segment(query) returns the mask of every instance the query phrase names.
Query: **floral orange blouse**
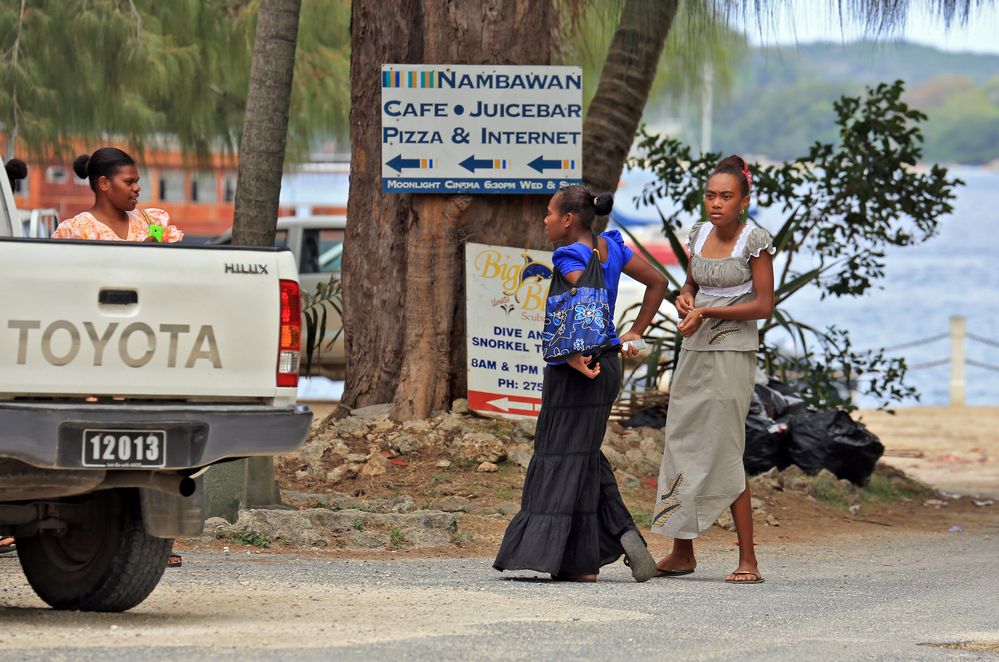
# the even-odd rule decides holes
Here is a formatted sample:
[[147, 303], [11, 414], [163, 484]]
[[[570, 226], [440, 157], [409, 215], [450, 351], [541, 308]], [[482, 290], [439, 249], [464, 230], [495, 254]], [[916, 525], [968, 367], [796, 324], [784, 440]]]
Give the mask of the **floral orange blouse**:
[[167, 243], [177, 242], [183, 239], [184, 233], [177, 227], [169, 224], [169, 215], [163, 209], [149, 208], [141, 211], [135, 210], [127, 212], [129, 219], [129, 228], [127, 238], [123, 240], [109, 227], [98, 220], [89, 212], [83, 212], [61, 222], [53, 234], [52, 238], [93, 240], [142, 242], [148, 238], [150, 223], [164, 227], [162, 242]]

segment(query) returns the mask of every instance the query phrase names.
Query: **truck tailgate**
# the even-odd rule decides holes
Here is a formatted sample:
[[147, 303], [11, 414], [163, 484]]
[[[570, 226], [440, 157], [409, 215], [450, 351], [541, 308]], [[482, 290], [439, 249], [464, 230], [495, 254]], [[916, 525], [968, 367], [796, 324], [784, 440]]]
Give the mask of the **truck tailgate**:
[[163, 245], [101, 242], [0, 240], [0, 396], [111, 396], [186, 399], [274, 398], [278, 392], [275, 375], [279, 345], [280, 279], [297, 280], [293, 257], [288, 251], [211, 246]]

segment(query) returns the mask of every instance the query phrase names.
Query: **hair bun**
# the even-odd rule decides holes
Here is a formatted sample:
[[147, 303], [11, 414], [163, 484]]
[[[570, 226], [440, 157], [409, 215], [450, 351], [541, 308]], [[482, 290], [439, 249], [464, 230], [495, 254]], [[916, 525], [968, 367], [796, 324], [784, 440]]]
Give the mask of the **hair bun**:
[[88, 166], [90, 160], [90, 156], [86, 154], [80, 154], [73, 162], [73, 169], [79, 179], [87, 179], [89, 174]]
[[11, 158], [5, 165], [6, 174], [11, 183], [17, 180], [24, 179], [27, 174], [27, 166], [24, 161], [16, 158]]
[[724, 158], [720, 161], [719, 161], [715, 167], [717, 169], [729, 168], [740, 171], [743, 171], [747, 169], [746, 161], [741, 157], [733, 154]]
[[612, 209], [614, 200], [612, 195], [609, 193], [604, 193], [594, 197], [594, 202], [596, 214], [601, 216], [609, 214]]

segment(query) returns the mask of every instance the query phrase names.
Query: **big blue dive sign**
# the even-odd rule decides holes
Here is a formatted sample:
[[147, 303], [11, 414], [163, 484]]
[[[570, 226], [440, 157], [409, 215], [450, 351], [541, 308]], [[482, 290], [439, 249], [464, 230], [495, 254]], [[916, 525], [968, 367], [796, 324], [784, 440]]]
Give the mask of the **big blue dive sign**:
[[533, 66], [395, 65], [382, 65], [382, 187], [384, 192], [458, 194], [544, 194], [581, 181], [582, 123], [582, 69], [575, 67]]

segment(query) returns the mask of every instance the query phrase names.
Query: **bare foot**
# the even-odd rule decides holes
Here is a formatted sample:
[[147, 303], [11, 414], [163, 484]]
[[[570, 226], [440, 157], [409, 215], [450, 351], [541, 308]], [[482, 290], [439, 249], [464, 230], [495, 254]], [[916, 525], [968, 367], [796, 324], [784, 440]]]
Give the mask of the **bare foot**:
[[684, 554], [674, 551], [662, 559], [658, 562], [656, 567], [660, 574], [659, 576], [667, 576], [671, 574], [683, 573], [688, 574], [693, 572], [697, 565], [695, 557], [691, 554]]
[[587, 574], [565, 573], [560, 574], [553, 574], [552, 579], [557, 581], [576, 582], [596, 582], [599, 574]]
[[763, 578], [759, 570], [758, 565], [755, 561], [740, 561], [736, 571], [726, 576], [725, 581], [728, 583], [761, 583]]
[[15, 543], [15, 539], [12, 537], [4, 537], [0, 539], [0, 547], [7, 547]]

